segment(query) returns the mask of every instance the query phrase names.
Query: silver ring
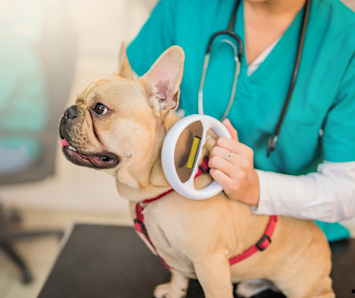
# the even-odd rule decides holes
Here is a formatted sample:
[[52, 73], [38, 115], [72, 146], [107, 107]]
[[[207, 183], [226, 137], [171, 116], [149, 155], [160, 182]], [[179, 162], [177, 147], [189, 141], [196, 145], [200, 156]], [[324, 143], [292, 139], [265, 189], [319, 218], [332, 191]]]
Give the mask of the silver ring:
[[231, 160], [233, 156], [232, 153], [228, 153], [226, 156], [226, 158], [229, 162]]

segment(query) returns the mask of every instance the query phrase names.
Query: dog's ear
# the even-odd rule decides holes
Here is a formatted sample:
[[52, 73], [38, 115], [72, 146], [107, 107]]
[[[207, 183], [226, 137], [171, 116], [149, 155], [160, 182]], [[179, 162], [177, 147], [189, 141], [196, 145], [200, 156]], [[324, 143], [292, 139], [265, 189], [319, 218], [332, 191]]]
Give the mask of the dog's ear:
[[148, 82], [149, 103], [154, 112], [157, 117], [162, 117], [167, 111], [176, 109], [179, 103], [180, 89], [181, 80], [182, 80], [184, 60], [185, 55], [181, 47], [177, 46], [172, 46], [163, 53], [153, 65], [149, 71], [142, 77], [147, 84]]
[[119, 71], [115, 74], [124, 78], [133, 80], [132, 70], [130, 65], [126, 54], [126, 49], [125, 44], [123, 41], [122, 43], [119, 55]]

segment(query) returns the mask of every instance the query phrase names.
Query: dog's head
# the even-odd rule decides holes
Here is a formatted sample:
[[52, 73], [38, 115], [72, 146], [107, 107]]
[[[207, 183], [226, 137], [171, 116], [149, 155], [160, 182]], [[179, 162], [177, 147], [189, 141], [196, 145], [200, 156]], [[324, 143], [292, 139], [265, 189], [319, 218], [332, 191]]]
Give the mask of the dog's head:
[[145, 75], [137, 80], [133, 79], [131, 68], [127, 58], [124, 44], [122, 44], [120, 55], [120, 62], [119, 71], [112, 76], [95, 81], [90, 84], [78, 93], [76, 103], [65, 111], [60, 121], [60, 126], [59, 130], [64, 153], [67, 159], [77, 165], [100, 169], [112, 169], [118, 172], [120, 168], [125, 168], [129, 164], [141, 164], [147, 161], [162, 143], [159, 143], [164, 126], [163, 122], [168, 113], [177, 108], [180, 94], [180, 85], [183, 71], [184, 53], [180, 47], [174, 46], [164, 52]]

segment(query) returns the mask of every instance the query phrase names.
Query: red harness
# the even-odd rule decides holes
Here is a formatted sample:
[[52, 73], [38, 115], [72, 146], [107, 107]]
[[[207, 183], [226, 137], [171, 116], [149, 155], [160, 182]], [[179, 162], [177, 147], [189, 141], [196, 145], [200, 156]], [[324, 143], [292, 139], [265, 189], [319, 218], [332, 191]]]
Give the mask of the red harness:
[[[277, 216], [270, 216], [269, 222], [263, 235], [257, 243], [245, 251], [243, 253], [229, 259], [230, 266], [231, 265], [235, 264], [247, 258], [252, 255], [258, 251], [262, 251], [266, 249], [270, 245], [272, 236], [274, 231], [277, 220]], [[136, 219], [134, 220], [134, 224], [135, 230], [139, 233], [143, 234], [154, 250], [159, 258], [167, 269], [173, 269], [160, 256], [152, 242], [149, 236], [146, 228], [144, 223], [144, 219], [143, 210], [146, 205], [163, 197], [174, 190], [171, 189], [154, 198], [145, 200], [142, 202], [136, 204]], [[198, 172], [195, 176], [195, 178], [204, 173], [208, 172], [208, 162], [205, 158], [199, 168]]]

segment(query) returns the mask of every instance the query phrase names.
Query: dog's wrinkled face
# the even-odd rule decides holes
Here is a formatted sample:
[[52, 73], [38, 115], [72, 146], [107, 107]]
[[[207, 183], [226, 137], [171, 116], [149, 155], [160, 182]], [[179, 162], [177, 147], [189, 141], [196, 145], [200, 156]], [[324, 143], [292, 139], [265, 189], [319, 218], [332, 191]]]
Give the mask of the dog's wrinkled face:
[[[151, 110], [146, 102], [144, 91], [135, 81], [129, 81], [117, 76], [104, 79], [92, 83], [79, 93], [75, 104], [66, 110], [60, 122], [60, 135], [62, 140], [63, 150], [66, 157], [72, 162], [78, 165], [102, 169], [107, 169], [115, 167], [124, 158], [131, 154], [130, 139], [135, 135], [144, 135], [146, 123], [143, 121], [136, 121], [143, 115], [152, 114]], [[133, 119], [131, 115], [136, 115]]]
[[158, 124], [161, 123], [168, 111], [177, 108], [179, 96], [179, 86], [181, 82], [184, 57], [182, 49], [176, 46], [169, 49], [157, 60], [147, 74], [137, 80], [132, 79], [132, 71], [126, 56], [124, 44], [122, 45], [120, 59], [120, 69], [118, 73], [112, 76], [92, 82], [85, 88], [78, 93], [76, 103], [65, 111], [60, 123], [59, 129], [63, 151], [67, 159], [77, 165], [100, 169], [117, 169], [122, 165], [130, 163], [134, 160], [137, 164], [148, 157], [156, 146]]

